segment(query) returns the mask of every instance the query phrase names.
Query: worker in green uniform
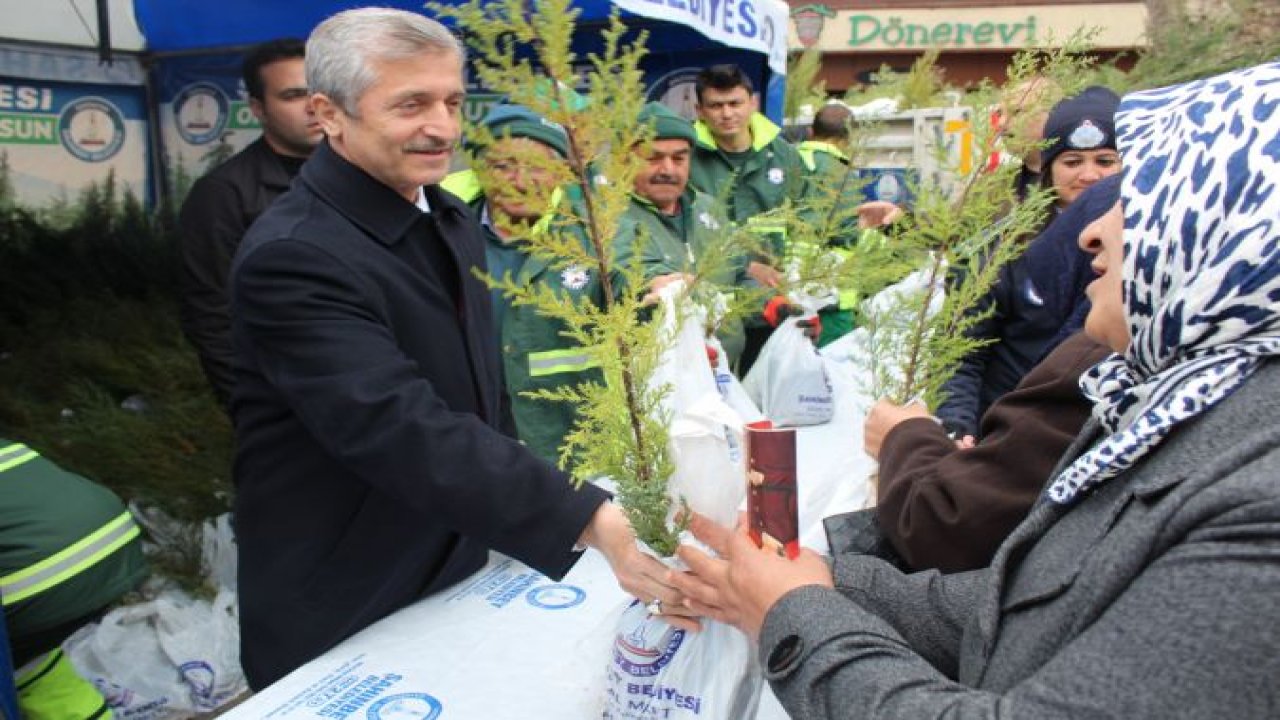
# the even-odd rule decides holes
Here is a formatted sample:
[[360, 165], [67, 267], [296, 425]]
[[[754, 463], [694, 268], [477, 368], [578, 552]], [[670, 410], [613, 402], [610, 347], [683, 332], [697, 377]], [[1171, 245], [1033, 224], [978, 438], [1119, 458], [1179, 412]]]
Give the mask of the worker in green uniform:
[[[485, 231], [488, 274], [495, 279], [511, 279], [521, 286], [542, 285], [568, 302], [592, 302], [603, 308], [605, 291], [596, 266], [580, 264], [560, 266], [531, 251], [526, 239], [536, 232], [572, 233], [590, 252], [589, 238], [580, 223], [565, 222], [554, 211], [564, 199], [553, 167], [568, 155], [568, 138], [563, 128], [520, 105], [500, 104], [493, 107], [482, 121], [494, 141], [488, 145], [469, 143], [476, 168], [448, 176], [441, 185], [469, 204]], [[540, 314], [535, 306], [515, 303], [500, 289], [494, 287], [491, 296], [502, 356], [507, 394], [518, 438], [545, 460], [558, 463], [559, 449], [576, 419], [576, 409], [572, 404], [528, 397], [526, 393], [601, 379], [591, 356], [564, 336], [563, 322]], [[615, 297], [621, 290], [622, 277], [615, 271], [609, 278]], [[624, 259], [615, 258], [616, 268]]]
[[57, 467], [24, 444], [0, 439], [0, 593], [12, 649], [20, 714], [26, 720], [86, 720], [112, 717], [105, 700], [93, 685], [79, 677], [60, 647], [65, 639], [138, 584], [148, 574], [139, 541], [140, 530], [119, 498], [107, 489]]
[[[689, 182], [691, 158], [696, 137], [693, 125], [660, 103], [650, 101], [642, 111], [638, 120], [654, 127], [653, 140], [636, 150], [644, 154], [645, 165], [637, 174], [627, 218], [634, 222], [639, 254], [651, 292], [655, 293], [672, 280], [695, 277], [728, 292], [741, 288], [758, 287], [747, 273], [749, 254], [726, 241], [726, 235], [734, 230], [722, 204], [709, 194], [697, 191]], [[734, 320], [716, 331], [732, 363], [742, 351], [743, 339], [740, 323]]]
[[[750, 78], [736, 65], [714, 65], [698, 74], [695, 84], [698, 120], [695, 125], [696, 139], [691, 162], [690, 182], [696, 189], [726, 201], [730, 220], [751, 230], [760, 238], [759, 247], [748, 264], [747, 273], [763, 287], [776, 287], [781, 278], [778, 262], [785, 255], [786, 224], [757, 216], [802, 198], [806, 173], [799, 152], [783, 138], [779, 127], [758, 111], [759, 101]], [[768, 325], [750, 316], [746, 321], [747, 344], [741, 361], [748, 368], [771, 330]]]
[[[798, 214], [819, 236], [824, 249], [839, 254], [847, 252], [861, 241], [884, 242], [883, 232], [903, 215], [898, 205], [885, 201], [864, 201], [863, 183], [846, 152], [849, 142], [851, 110], [840, 102], [823, 106], [815, 115], [808, 138], [796, 147], [808, 172], [804, 199]], [[822, 333], [816, 345], [822, 347], [852, 330], [855, 323], [855, 311], [860, 298], [856, 291], [848, 288], [837, 288], [835, 303], [819, 311]]]

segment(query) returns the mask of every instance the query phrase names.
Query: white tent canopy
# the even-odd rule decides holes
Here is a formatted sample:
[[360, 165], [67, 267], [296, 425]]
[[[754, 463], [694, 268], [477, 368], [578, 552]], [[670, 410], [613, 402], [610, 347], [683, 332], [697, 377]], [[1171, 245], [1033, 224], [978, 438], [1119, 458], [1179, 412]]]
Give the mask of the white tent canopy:
[[[97, 47], [99, 40], [97, 3], [93, 0], [0, 0], [0, 17], [5, 18], [0, 33], [0, 39], [47, 44], [89, 48]], [[140, 51], [145, 49], [145, 40], [136, 22], [132, 0], [110, 0], [108, 15], [112, 49], [123, 51]]]

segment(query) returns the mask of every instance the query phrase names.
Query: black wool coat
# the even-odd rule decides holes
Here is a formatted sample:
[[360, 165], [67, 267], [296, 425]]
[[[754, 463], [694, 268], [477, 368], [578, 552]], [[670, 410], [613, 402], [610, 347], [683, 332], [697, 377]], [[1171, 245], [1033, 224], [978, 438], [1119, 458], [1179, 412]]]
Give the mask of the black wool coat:
[[259, 690], [366, 626], [423, 596], [447, 587], [484, 566], [489, 548], [504, 552], [557, 579], [578, 559], [573, 546], [606, 494], [591, 486], [575, 491], [566, 475], [533, 455], [502, 426], [500, 368], [487, 289], [472, 271], [485, 266], [481, 230], [460, 201], [432, 186], [424, 189], [432, 211], [424, 212], [325, 145], [317, 149], [293, 186], [250, 228], [232, 268], [235, 391], [231, 407], [236, 429], [235, 479], [243, 665], [251, 687]]

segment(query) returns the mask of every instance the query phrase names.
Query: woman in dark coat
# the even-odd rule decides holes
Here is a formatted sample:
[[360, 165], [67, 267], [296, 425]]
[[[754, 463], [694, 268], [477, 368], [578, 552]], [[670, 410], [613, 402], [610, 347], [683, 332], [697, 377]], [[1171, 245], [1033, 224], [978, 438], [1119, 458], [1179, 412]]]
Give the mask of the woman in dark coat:
[[980, 307], [992, 313], [968, 331], [974, 337], [989, 339], [993, 342], [970, 353], [943, 388], [945, 398], [935, 413], [955, 438], [979, 437], [979, 419], [998, 398], [1014, 389], [1025, 375], [1064, 338], [1077, 330], [1083, 319], [1084, 287], [1091, 279], [1088, 274], [1072, 271], [1088, 264], [1074, 244], [1081, 230], [1114, 204], [1116, 185], [1086, 194], [1094, 185], [1119, 182], [1111, 179], [1122, 169], [1115, 142], [1114, 115], [1119, 98], [1111, 91], [1097, 85], [1057, 104], [1050, 113], [1045, 128], [1042, 185], [1054, 193], [1047, 224], [1022, 255], [1001, 268], [997, 281]]

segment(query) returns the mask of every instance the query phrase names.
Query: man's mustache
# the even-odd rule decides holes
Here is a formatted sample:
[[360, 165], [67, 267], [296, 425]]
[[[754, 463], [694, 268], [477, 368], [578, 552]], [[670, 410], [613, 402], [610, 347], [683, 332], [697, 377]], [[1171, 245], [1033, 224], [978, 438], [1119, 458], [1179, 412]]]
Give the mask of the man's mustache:
[[403, 150], [407, 152], [422, 152], [453, 151], [456, 141], [433, 138], [428, 139], [411, 143], [404, 146]]
[[655, 174], [649, 178], [649, 184], [654, 185], [666, 185], [679, 186], [684, 184], [684, 180], [676, 176], [664, 174]]

